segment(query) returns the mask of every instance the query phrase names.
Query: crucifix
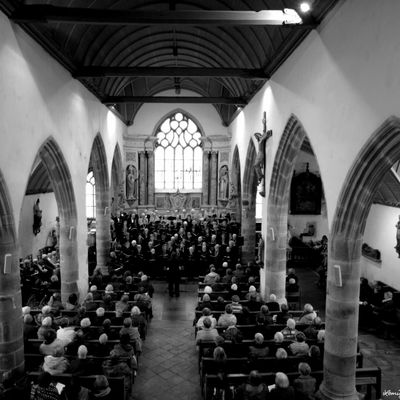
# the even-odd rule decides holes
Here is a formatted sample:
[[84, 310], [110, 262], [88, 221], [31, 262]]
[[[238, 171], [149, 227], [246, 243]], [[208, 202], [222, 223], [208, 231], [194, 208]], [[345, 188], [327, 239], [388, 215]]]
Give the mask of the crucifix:
[[256, 132], [254, 135], [257, 140], [259, 144], [259, 148], [254, 165], [254, 166], [258, 181], [258, 185], [260, 185], [260, 195], [265, 197], [265, 182], [264, 178], [265, 164], [265, 148], [267, 140], [272, 136], [272, 130], [267, 130], [267, 125], [266, 112], [264, 111], [262, 120], [263, 126], [263, 134]]

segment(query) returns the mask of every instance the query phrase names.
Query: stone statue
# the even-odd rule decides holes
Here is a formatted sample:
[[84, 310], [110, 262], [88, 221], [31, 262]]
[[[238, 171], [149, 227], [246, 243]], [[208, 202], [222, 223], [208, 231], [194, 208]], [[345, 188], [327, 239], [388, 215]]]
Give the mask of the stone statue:
[[220, 170], [219, 187], [219, 196], [218, 196], [220, 200], [228, 200], [229, 198], [229, 181], [228, 168], [225, 164], [224, 166], [222, 166]]
[[260, 185], [260, 195], [265, 197], [265, 182], [264, 178], [265, 162], [265, 148], [267, 140], [272, 136], [272, 130], [267, 131], [266, 116], [266, 112], [264, 112], [263, 121], [262, 119], [263, 125], [263, 133], [255, 133], [254, 135], [259, 143], [259, 148], [254, 165], [254, 166], [258, 181], [258, 185]]
[[42, 221], [42, 211], [39, 204], [40, 203], [40, 199], [38, 198], [35, 203], [33, 209], [33, 232], [35, 236], [40, 232], [40, 228], [42, 224], [41, 219]]
[[128, 165], [127, 169], [126, 182], [126, 196], [127, 200], [136, 200], [137, 198], [137, 183], [136, 168], [132, 165]]

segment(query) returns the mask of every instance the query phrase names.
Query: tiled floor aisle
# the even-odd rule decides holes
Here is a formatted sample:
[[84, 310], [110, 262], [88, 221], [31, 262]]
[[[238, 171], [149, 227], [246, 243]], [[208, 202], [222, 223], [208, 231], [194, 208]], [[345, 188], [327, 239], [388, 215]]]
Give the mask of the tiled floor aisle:
[[181, 285], [182, 292], [179, 298], [169, 298], [165, 283], [154, 284], [155, 292], [153, 303], [153, 309], [154, 317], [149, 326], [148, 335], [143, 347], [143, 355], [140, 360], [139, 371], [133, 389], [133, 400], [168, 400], [172, 399], [187, 400], [196, 400], [201, 398], [197, 365], [197, 355], [194, 343], [194, 329], [192, 325], [197, 300], [196, 293], [197, 285]]
[[[154, 317], [149, 327], [148, 336], [144, 344], [144, 353], [140, 360], [139, 371], [133, 389], [133, 400], [140, 400], [197, 400], [201, 399], [197, 366], [197, 355], [194, 343], [194, 330], [192, 326], [194, 311], [197, 301], [196, 294], [197, 286], [193, 284], [189, 285], [182, 285], [182, 292], [180, 298], [169, 298], [165, 283], [155, 283], [156, 290], [153, 301]], [[365, 332], [360, 332], [359, 339], [360, 347], [365, 355], [364, 367], [379, 366], [382, 370], [382, 390], [389, 389], [396, 392], [400, 387], [400, 340], [384, 340], [372, 334]], [[312, 271], [307, 269], [297, 270], [302, 288], [302, 303], [311, 302], [324, 318], [325, 295], [315, 284], [316, 277]]]

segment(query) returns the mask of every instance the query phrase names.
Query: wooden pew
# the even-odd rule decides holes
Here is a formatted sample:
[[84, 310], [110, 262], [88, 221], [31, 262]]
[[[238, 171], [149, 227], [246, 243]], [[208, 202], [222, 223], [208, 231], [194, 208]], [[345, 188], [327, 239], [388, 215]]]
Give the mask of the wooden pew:
[[[375, 392], [375, 399], [381, 399], [381, 388], [382, 376], [381, 369], [377, 367], [370, 368], [356, 368], [356, 387], [366, 386], [367, 392], [366, 399], [371, 399], [372, 389], [373, 388]], [[205, 400], [210, 399], [210, 395], [213, 391], [213, 388], [219, 384], [220, 378], [214, 374], [206, 374], [205, 379]], [[227, 374], [228, 385], [236, 388], [248, 380], [248, 374]], [[262, 381], [269, 385], [275, 384], [275, 372], [272, 373], [260, 373]], [[314, 371], [310, 374], [317, 379], [317, 387], [318, 388], [323, 378], [323, 370], [319, 371]], [[296, 372], [289, 372], [287, 375], [291, 384], [300, 374]]]
[[[128, 400], [128, 395], [124, 389], [124, 377], [107, 377], [112, 392], [115, 399], [123, 399]], [[96, 379], [96, 375], [92, 375], [88, 376], [79, 376], [79, 379], [82, 386], [92, 389], [93, 383]], [[68, 386], [73, 375], [66, 373], [64, 374], [54, 375], [53, 378], [54, 382], [60, 382]], [[37, 379], [41, 372], [29, 372], [27, 374], [32, 381], [36, 383]]]

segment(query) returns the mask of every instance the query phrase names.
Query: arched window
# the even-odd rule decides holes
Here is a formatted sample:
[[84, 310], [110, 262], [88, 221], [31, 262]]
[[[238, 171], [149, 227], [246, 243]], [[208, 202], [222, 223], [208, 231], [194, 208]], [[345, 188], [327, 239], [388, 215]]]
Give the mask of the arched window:
[[94, 171], [90, 171], [87, 176], [86, 187], [86, 211], [87, 219], [95, 219], [96, 217], [96, 201], [95, 180], [93, 172]]
[[176, 112], [161, 123], [156, 132], [157, 139], [155, 153], [155, 190], [202, 190], [202, 174], [203, 152], [201, 146], [201, 133], [195, 123], [187, 116], [180, 112]]

